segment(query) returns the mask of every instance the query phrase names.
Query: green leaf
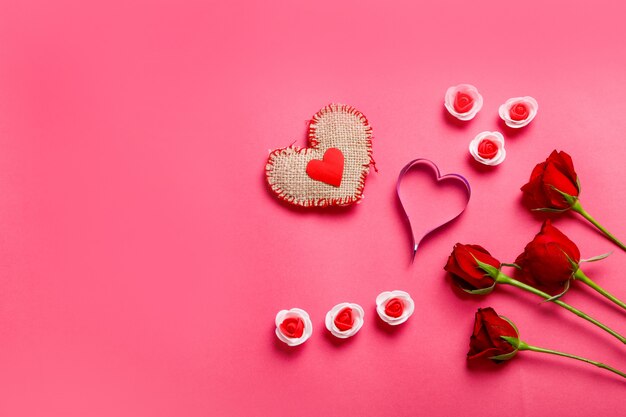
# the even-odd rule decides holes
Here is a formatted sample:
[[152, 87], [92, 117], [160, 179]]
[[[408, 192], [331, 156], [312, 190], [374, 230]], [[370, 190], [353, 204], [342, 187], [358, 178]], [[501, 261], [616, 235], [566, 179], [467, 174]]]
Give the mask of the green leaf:
[[504, 266], [512, 267], [519, 270], [523, 269], [520, 266], [515, 263], [502, 263], [503, 267]]

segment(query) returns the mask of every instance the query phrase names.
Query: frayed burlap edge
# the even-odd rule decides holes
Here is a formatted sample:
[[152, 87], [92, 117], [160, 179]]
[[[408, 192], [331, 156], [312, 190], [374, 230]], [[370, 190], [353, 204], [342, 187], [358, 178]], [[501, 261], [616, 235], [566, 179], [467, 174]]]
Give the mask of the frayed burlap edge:
[[[280, 148], [270, 152], [266, 166], [266, 180], [269, 187], [279, 199], [288, 203], [304, 207], [315, 207], [346, 206], [360, 201], [363, 197], [363, 192], [365, 184], [365, 179], [369, 173], [369, 168], [371, 164], [375, 168], [375, 163], [372, 157], [372, 130], [368, 120], [362, 113], [350, 105], [338, 104], [329, 104], [317, 112], [313, 117], [309, 125], [308, 142], [309, 147], [301, 148], [292, 145], [284, 148]], [[340, 198], [314, 198], [306, 199], [298, 198], [288, 193], [277, 184], [272, 184], [271, 179], [274, 166], [274, 160], [276, 156], [289, 154], [293, 153], [306, 154], [312, 151], [316, 151], [319, 144], [316, 134], [317, 124], [321, 117], [328, 112], [333, 112], [340, 111], [356, 116], [365, 128], [366, 138], [366, 147], [369, 158], [368, 163], [362, 165], [363, 168], [359, 177], [358, 184], [354, 195]]]

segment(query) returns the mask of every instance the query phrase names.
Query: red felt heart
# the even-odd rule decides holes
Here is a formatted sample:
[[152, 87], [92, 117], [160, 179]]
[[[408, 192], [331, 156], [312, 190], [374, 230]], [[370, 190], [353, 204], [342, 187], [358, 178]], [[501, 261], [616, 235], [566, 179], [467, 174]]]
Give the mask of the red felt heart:
[[306, 169], [306, 172], [309, 177], [313, 179], [336, 187], [340, 187], [343, 174], [344, 162], [344, 156], [340, 149], [334, 148], [330, 148], [325, 151], [322, 161], [314, 159], [308, 162]]

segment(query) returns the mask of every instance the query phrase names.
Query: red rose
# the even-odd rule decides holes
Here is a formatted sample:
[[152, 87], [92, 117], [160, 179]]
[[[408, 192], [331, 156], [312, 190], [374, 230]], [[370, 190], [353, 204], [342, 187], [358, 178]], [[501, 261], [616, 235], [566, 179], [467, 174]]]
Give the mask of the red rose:
[[569, 280], [576, 271], [580, 258], [580, 252], [576, 245], [564, 234], [551, 224], [551, 220], [546, 220], [542, 226], [541, 230], [531, 242], [527, 244], [523, 253], [518, 256], [516, 263], [521, 269], [522, 280], [532, 285], [552, 289], [562, 287], [565, 282]]
[[471, 360], [487, 358], [497, 363], [511, 359], [520, 351], [524, 351], [537, 352], [565, 357], [591, 364], [599, 368], [607, 370], [626, 379], [626, 373], [605, 364], [563, 352], [530, 345], [520, 340], [518, 332], [514, 324], [504, 317], [497, 314], [493, 308], [489, 307], [484, 309], [478, 309], [475, 315], [475, 320], [473, 332], [470, 338], [470, 348], [467, 354], [467, 359]]
[[546, 160], [545, 162], [538, 164], [533, 170], [529, 182], [521, 187], [526, 205], [532, 209], [537, 209], [546, 208], [560, 210], [566, 210], [572, 207], [572, 201], [568, 201], [561, 193], [563, 193], [575, 198], [578, 197], [580, 190], [578, 182], [578, 177], [575, 171], [571, 157], [566, 153], [562, 151], [558, 153], [555, 149]]
[[501, 267], [501, 262], [491, 256], [487, 250], [477, 245], [466, 245], [458, 243], [454, 246], [452, 253], [443, 269], [450, 273], [453, 279], [458, 285], [467, 290], [477, 290], [488, 289], [494, 286], [495, 282], [495, 278], [486, 273], [483, 269], [479, 267], [477, 260], [483, 263], [490, 265], [499, 270]]
[[482, 358], [489, 358], [497, 361], [509, 359], [508, 357], [499, 357], [502, 355], [514, 355], [517, 350], [513, 345], [500, 337], [502, 336], [518, 338], [518, 333], [514, 326], [508, 321], [497, 314], [493, 308], [489, 307], [484, 309], [480, 309], [476, 312], [473, 333], [470, 339], [470, 348], [467, 357], [470, 360]]

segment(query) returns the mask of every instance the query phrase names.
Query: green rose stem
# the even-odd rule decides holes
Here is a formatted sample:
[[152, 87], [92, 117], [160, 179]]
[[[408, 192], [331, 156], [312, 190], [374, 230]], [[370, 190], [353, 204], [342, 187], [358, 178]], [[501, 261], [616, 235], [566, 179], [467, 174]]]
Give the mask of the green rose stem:
[[605, 290], [585, 275], [581, 269], [579, 269], [573, 275], [574, 279], [578, 280], [584, 283], [616, 304], [626, 310], [626, 304]]
[[600, 368], [605, 369], [618, 375], [626, 379], [626, 373], [620, 371], [612, 367], [602, 363], [581, 357], [574, 355], [553, 350], [529, 345], [522, 341], [518, 339], [505, 336], [500, 336], [504, 339], [519, 351], [527, 350], [537, 352], [555, 355], [569, 358], [588, 363]]
[[621, 242], [607, 230], [601, 225], [590, 215], [585, 211], [577, 198], [568, 195], [565, 199], [569, 201], [567, 197], [573, 200], [571, 203], [572, 204], [571, 209], [581, 215], [598, 229], [607, 237], [623, 250], [626, 251], [626, 245]]
[[[586, 320], [607, 332], [625, 344], [626, 344], [626, 338], [595, 319], [591, 317], [579, 310], [560, 300], [554, 300], [552, 296], [538, 289], [509, 277], [490, 265], [486, 267], [492, 268], [498, 272], [495, 279], [497, 283], [499, 283], [511, 285], [532, 293], [552, 302], [564, 308], [578, 316]], [[482, 269], [489, 273], [481, 263], [482, 262], [478, 262]]]

